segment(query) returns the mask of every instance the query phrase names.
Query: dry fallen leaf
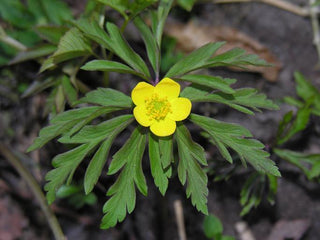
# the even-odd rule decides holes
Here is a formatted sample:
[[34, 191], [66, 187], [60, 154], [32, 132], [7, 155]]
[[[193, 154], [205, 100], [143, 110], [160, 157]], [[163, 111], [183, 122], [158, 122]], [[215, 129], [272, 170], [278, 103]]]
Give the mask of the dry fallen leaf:
[[271, 67], [262, 67], [248, 66], [247, 71], [257, 72], [262, 74], [265, 79], [271, 82], [275, 82], [277, 80], [279, 72], [281, 68], [281, 63], [277, 59], [270, 51], [270, 50], [255, 40], [243, 33], [233, 28], [226, 26], [210, 26], [197, 24], [190, 20], [187, 24], [172, 22], [167, 22], [164, 33], [177, 39], [177, 48], [183, 52], [188, 53], [196, 49], [209, 42], [226, 41], [226, 44], [222, 48], [218, 50], [217, 54], [221, 53], [236, 47], [244, 49], [250, 54], [255, 54], [269, 63], [274, 65]]

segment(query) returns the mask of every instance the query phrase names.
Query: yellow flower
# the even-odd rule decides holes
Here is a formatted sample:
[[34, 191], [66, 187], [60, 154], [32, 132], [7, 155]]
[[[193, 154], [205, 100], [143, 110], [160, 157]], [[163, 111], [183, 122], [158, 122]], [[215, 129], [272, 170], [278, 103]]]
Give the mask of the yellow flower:
[[186, 98], [179, 97], [180, 91], [180, 85], [169, 78], [163, 78], [155, 87], [145, 82], [139, 82], [132, 91], [131, 95], [133, 102], [136, 106], [133, 111], [134, 116], [140, 125], [146, 127], [150, 127], [151, 132], [158, 136], [165, 137], [163, 136], [168, 136], [174, 133], [176, 128], [176, 121], [181, 121], [185, 119], [189, 116], [192, 107], [190, 100]]

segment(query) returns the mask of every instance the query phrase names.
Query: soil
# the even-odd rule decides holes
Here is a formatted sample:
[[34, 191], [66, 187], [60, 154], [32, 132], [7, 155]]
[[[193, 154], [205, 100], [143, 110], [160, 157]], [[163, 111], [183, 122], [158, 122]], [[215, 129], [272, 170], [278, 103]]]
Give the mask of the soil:
[[[313, 35], [310, 20], [262, 3], [250, 3], [217, 5], [209, 3], [196, 5], [191, 13], [175, 9], [171, 17], [183, 23], [191, 19], [207, 26], [229, 26], [243, 32], [268, 48], [281, 62], [282, 68], [276, 82], [267, 82], [260, 74], [220, 69], [209, 71], [213, 74], [235, 78], [239, 80], [235, 87], [255, 87], [272, 99], [281, 103], [281, 111], [265, 111], [254, 116], [249, 116], [227, 108], [214, 109], [215, 118], [228, 122], [238, 123], [249, 129], [255, 137], [268, 146], [274, 141], [278, 123], [284, 114], [291, 108], [279, 101], [283, 96], [295, 96], [294, 71], [300, 71], [320, 88], [319, 72], [317, 68], [318, 58], [313, 42]], [[209, 195], [208, 202], [209, 212], [213, 213], [222, 220], [225, 235], [231, 235], [240, 240], [250, 240], [237, 232], [235, 225], [244, 221], [256, 240], [286, 240], [279, 232], [288, 229], [275, 227], [280, 223], [301, 220], [298, 224], [302, 229], [293, 239], [318, 240], [320, 235], [320, 187], [318, 183], [309, 182], [299, 170], [273, 156], [283, 175], [278, 181], [278, 192], [273, 207], [264, 199], [260, 206], [243, 218], [239, 216], [241, 209], [239, 198], [242, 185], [251, 170], [243, 171], [226, 181], [214, 182], [214, 176], [209, 176]], [[187, 238], [197, 240], [206, 239], [202, 227], [204, 216], [192, 206], [176, 176], [171, 180], [165, 198], [161, 195], [154, 185], [145, 159], [145, 172], [148, 184], [148, 197], [137, 194], [136, 208], [132, 214], [114, 228], [107, 231], [99, 229], [99, 222], [102, 216], [101, 209], [107, 198], [105, 194], [106, 188], [115, 180], [109, 177], [101, 176], [98, 187], [94, 191], [100, 201], [94, 206], [88, 206], [76, 210], [64, 200], [58, 200], [53, 207], [68, 239], [73, 240], [99, 239], [116, 240], [121, 239], [158, 240], [162, 239], [169, 240], [179, 239], [175, 216], [174, 201], [182, 201]], [[0, 140], [22, 154], [24, 162], [42, 186], [46, 172], [50, 169], [52, 157], [65, 149], [54, 141], [45, 147], [28, 155], [24, 153], [38, 133], [39, 129], [47, 124], [47, 117], [42, 116], [46, 93], [25, 99], [9, 98], [0, 97]], [[0, 240], [21, 239], [52, 239], [50, 231], [35, 199], [14, 169], [0, 155]], [[290, 146], [292, 150], [320, 153], [319, 118], [314, 118], [307, 130], [297, 137], [294, 145]], [[21, 73], [17, 79], [13, 77], [1, 82], [1, 87], [14, 93], [19, 82], [31, 82], [35, 78], [38, 66], [34, 63], [27, 63], [12, 67], [12, 71]], [[215, 161], [217, 157], [216, 150], [197, 135], [197, 128], [193, 137], [205, 144], [209, 163]], [[3, 221], [4, 218], [16, 226], [18, 233], [3, 235], [3, 229], [8, 229]], [[75, 13], [81, 11], [83, 5], [72, 4]], [[302, 7], [306, 4], [304, 0], [289, 1]], [[118, 84], [113, 80], [120, 76], [116, 74], [111, 76], [111, 84]], [[276, 232], [280, 238], [270, 239], [271, 233]], [[124, 81], [129, 83], [130, 77], [121, 75]], [[131, 86], [122, 86], [122, 90], [131, 89]], [[78, 173], [80, 177], [84, 169], [80, 169]], [[122, 145], [121, 138], [116, 144]], [[3, 211], [3, 209], [14, 209], [11, 211]]]

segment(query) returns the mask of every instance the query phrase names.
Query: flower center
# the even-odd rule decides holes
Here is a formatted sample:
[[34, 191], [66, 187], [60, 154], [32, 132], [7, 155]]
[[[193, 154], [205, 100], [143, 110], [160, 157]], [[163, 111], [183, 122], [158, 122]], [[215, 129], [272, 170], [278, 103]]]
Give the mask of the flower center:
[[150, 120], [158, 120], [156, 121], [162, 120], [166, 117], [168, 113], [172, 112], [171, 109], [171, 105], [168, 100], [167, 97], [160, 98], [158, 94], [154, 93], [152, 96], [145, 99], [145, 103], [147, 112], [147, 116], [151, 117], [150, 118]]

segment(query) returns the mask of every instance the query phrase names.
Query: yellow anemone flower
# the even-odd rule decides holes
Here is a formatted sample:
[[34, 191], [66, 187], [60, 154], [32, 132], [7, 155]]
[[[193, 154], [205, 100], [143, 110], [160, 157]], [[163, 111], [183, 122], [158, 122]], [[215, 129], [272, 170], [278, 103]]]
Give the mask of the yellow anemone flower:
[[180, 85], [169, 78], [163, 78], [155, 87], [145, 82], [139, 82], [132, 91], [131, 95], [133, 102], [136, 106], [133, 111], [134, 116], [139, 124], [145, 127], [150, 127], [151, 132], [158, 136], [165, 137], [163, 136], [168, 136], [174, 133], [176, 129], [176, 121], [181, 121], [187, 118], [190, 113], [192, 104], [189, 99], [185, 98], [179, 97], [180, 91]]

